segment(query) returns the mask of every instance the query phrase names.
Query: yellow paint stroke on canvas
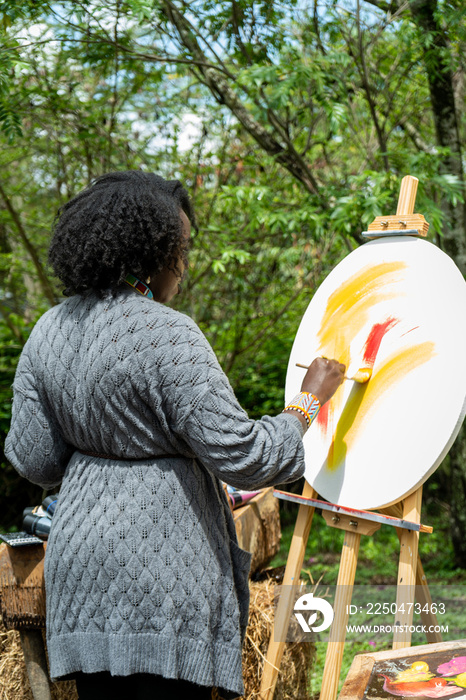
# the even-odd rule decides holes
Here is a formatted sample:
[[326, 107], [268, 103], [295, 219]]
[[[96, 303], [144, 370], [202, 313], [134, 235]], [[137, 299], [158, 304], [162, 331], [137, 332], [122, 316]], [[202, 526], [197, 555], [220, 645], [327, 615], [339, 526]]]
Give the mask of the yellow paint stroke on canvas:
[[[337, 359], [348, 367], [351, 361], [350, 350], [351, 341], [364, 327], [368, 321], [370, 309], [376, 304], [400, 295], [399, 283], [402, 279], [406, 264], [401, 261], [395, 261], [366, 266], [352, 276], [330, 295], [318, 335], [320, 346], [318, 353], [323, 356]], [[333, 414], [340, 409], [343, 392], [339, 391], [334, 395], [325, 411], [326, 420], [325, 424], [317, 421], [324, 433], [333, 432]]]
[[356, 331], [361, 330], [366, 322], [369, 309], [376, 303], [399, 295], [399, 290], [391, 286], [402, 280], [402, 273], [407, 265], [401, 261], [368, 265], [352, 276], [333, 293], [329, 298], [318, 336], [322, 346], [331, 345], [337, 324], [341, 321], [350, 322], [352, 331], [349, 338], [354, 337]]
[[383, 395], [396, 383], [403, 379], [409, 372], [427, 362], [435, 355], [435, 346], [433, 342], [428, 341], [423, 343], [407, 347], [388, 356], [379, 366], [369, 382], [362, 385], [355, 383], [339, 419], [333, 440], [330, 446], [327, 459], [327, 467], [332, 470], [336, 469], [344, 462], [348, 449], [361, 432], [365, 418], [374, 408]]

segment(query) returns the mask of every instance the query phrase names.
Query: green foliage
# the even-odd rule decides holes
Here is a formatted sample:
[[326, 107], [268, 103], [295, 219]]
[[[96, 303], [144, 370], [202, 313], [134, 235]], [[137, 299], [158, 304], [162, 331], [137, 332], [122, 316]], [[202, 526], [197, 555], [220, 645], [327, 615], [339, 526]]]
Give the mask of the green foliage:
[[11, 416], [11, 404], [12, 394], [11, 387], [20, 353], [31, 327], [26, 325], [23, 318], [14, 314], [8, 314], [8, 320], [19, 330], [23, 342], [18, 342], [18, 339], [4, 321], [0, 321], [0, 462], [0, 487], [2, 495], [2, 515], [0, 519], [1, 529], [16, 530], [20, 529], [22, 510], [28, 505], [35, 505], [41, 495], [41, 489], [25, 482], [17, 476], [11, 465], [7, 462], [3, 452], [4, 439], [9, 427]]
[[21, 115], [11, 98], [9, 90], [20, 70], [28, 65], [21, 58], [21, 46], [12, 33], [7, 30], [14, 29], [17, 21], [24, 19], [33, 20], [40, 15], [46, 5], [44, 0], [25, 0], [20, 3], [13, 0], [5, 0], [0, 3], [0, 36], [1, 40], [0, 59], [0, 129], [6, 135], [9, 142], [13, 141], [15, 137], [21, 136]]
[[17, 21], [21, 19], [34, 19], [41, 15], [43, 11], [47, 9], [48, 3], [44, 0], [21, 0], [21, 2], [17, 2], [16, 0], [2, 0], [0, 3], [0, 15], [3, 21], [2, 24], [5, 29], [12, 26]]
[[[11, 415], [11, 386], [13, 381], [17, 363], [22, 347], [18, 340], [14, 337], [5, 323], [0, 322], [0, 432], [4, 435], [8, 428]], [[11, 320], [22, 327], [23, 321], [19, 316]]]
[[[313, 7], [290, 0], [280, 3], [239, 0], [233, 4], [199, 0], [188, 4], [158, 0], [91, 0], [87, 4], [60, 0], [52, 5], [36, 0], [20, 2], [0, 2], [2, 45], [0, 67], [1, 186], [6, 196], [0, 196], [0, 290], [5, 372], [0, 397], [0, 430], [7, 430], [10, 384], [15, 354], [33, 322], [51, 303], [41, 270], [60, 300], [59, 287], [45, 264], [51, 223], [58, 208], [100, 173], [115, 169], [144, 168], [187, 183], [195, 204], [200, 231], [193, 237], [190, 274], [175, 305], [198, 321], [216, 351], [243, 405], [253, 417], [280, 412], [289, 352], [299, 321], [316, 288], [340, 259], [361, 242], [360, 234], [377, 215], [395, 212], [400, 178], [409, 172], [421, 179], [416, 208], [431, 222], [430, 237], [440, 243], [449, 224], [444, 202], [460, 209], [465, 189], [458, 175], [444, 169], [451, 150], [438, 146], [425, 65], [427, 35], [421, 36], [410, 14], [403, 10], [390, 18], [370, 4], [318, 2]], [[466, 20], [457, 3], [449, 2], [437, 7], [449, 40], [449, 66], [461, 76], [466, 34]], [[233, 109], [224, 84], [212, 86], [212, 75], [221, 76], [246, 114]], [[0, 484], [4, 492], [19, 481], [2, 466]], [[464, 106], [459, 100], [460, 142], [464, 142]], [[332, 544], [324, 538], [315, 545], [333, 555]], [[366, 550], [367, 562], [378, 562], [377, 550]], [[173, 22], [172, 7], [179, 9], [181, 18]]]

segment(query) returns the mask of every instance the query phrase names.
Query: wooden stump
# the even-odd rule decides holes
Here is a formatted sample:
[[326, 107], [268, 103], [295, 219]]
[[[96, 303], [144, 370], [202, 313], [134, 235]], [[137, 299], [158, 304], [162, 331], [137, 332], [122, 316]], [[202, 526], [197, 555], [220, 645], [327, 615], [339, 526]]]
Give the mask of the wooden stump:
[[244, 506], [234, 510], [233, 514], [239, 546], [252, 553], [251, 574], [264, 568], [279, 550], [281, 534], [278, 499], [273, 496], [273, 487], [265, 490]]
[[35, 545], [17, 548], [11, 548], [3, 543], [0, 547], [0, 608], [5, 626], [9, 629], [19, 630], [26, 668], [34, 700], [51, 700], [51, 695], [45, 649], [41, 630], [45, 625], [45, 594], [43, 574], [43, 562], [46, 546]]

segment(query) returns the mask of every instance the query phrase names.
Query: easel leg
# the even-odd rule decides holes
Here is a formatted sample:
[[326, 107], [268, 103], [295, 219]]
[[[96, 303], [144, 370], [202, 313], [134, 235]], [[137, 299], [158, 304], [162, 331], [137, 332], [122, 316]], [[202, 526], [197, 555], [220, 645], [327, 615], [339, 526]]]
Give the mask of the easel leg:
[[[411, 530], [403, 530], [400, 539], [400, 553], [397, 586], [397, 613], [395, 617], [395, 628], [400, 626], [400, 631], [394, 634], [393, 649], [409, 647], [411, 643], [411, 633], [408, 628], [412, 623], [415, 598], [416, 571], [418, 558], [418, 549], [419, 533]], [[422, 498], [422, 485], [418, 490], [403, 500], [403, 518], [420, 524], [420, 518]]]
[[[417, 556], [416, 579], [416, 602], [420, 604], [421, 608], [421, 618], [422, 622], [427, 628], [440, 626], [436, 615], [432, 610], [432, 600], [428, 586], [427, 580], [419, 554]], [[402, 517], [402, 508], [399, 502], [381, 511], [394, 517]], [[443, 640], [440, 632], [432, 632], [426, 631], [426, 638], [428, 643], [439, 643]], [[397, 527], [397, 533], [400, 543], [403, 530]], [[427, 608], [427, 612], [422, 611], [425, 606]]]
[[[432, 610], [432, 600], [423, 568], [419, 555], [418, 556], [416, 574], [416, 601], [421, 605], [421, 618], [422, 622], [429, 631], [429, 627], [438, 627], [439, 623], [436, 614]], [[428, 643], [438, 643], [442, 641], [442, 636], [440, 632], [431, 631], [433, 632], [426, 631], [426, 638]], [[425, 606], [427, 608], [427, 612], [422, 611]]]
[[[304, 559], [305, 551], [315, 508], [301, 504], [299, 511], [290, 548], [283, 581], [283, 587], [277, 607], [261, 683], [260, 696], [261, 700], [272, 700], [278, 676], [280, 664], [283, 655], [286, 635], [290, 621], [291, 614], [294, 606], [293, 584], [297, 584], [299, 579]], [[302, 495], [307, 498], [317, 498], [317, 493], [306, 481]]]
[[[421, 617], [422, 623], [427, 627], [426, 638], [428, 643], [438, 643], [442, 641], [442, 637], [441, 632], [429, 631], [429, 627], [438, 627], [439, 625], [436, 614], [432, 610], [432, 600], [428, 586], [427, 580], [419, 554], [417, 556], [416, 579], [416, 602], [420, 604], [421, 608]], [[397, 528], [397, 533], [401, 543], [402, 530]], [[427, 607], [427, 612], [423, 609]]]
[[[320, 696], [320, 700], [335, 700], [337, 693], [345, 643], [346, 629], [349, 615], [348, 611], [351, 600], [361, 535], [355, 532], [346, 531], [344, 540], [334, 605], [334, 619], [332, 625], [332, 631], [327, 649], [323, 678]], [[336, 634], [338, 641], [331, 640]]]

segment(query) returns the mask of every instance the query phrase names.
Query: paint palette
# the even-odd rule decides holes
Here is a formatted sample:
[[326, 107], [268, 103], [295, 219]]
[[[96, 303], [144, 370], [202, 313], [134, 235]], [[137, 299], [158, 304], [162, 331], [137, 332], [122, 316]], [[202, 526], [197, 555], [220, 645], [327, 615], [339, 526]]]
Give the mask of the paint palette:
[[395, 700], [399, 697], [423, 700], [427, 698], [440, 698], [451, 697], [451, 700], [463, 700], [466, 696], [466, 639], [456, 641], [417, 646], [409, 648], [362, 654], [355, 657], [338, 700]]
[[318, 289], [303, 318], [294, 342], [288, 367], [285, 396], [287, 403], [298, 393], [306, 370], [296, 367], [296, 363], [308, 365], [315, 356], [334, 358], [347, 365], [347, 376], [352, 376], [362, 367], [372, 367], [372, 378], [364, 385], [346, 380], [330, 401], [324, 405], [304, 439], [306, 458], [306, 479], [324, 498], [338, 504], [361, 509], [379, 508], [396, 502], [420, 486], [439, 465], [456, 437], [465, 414], [466, 384], [466, 283], [453, 261], [436, 246], [418, 238], [390, 237], [367, 243], [347, 256], [332, 272]]

